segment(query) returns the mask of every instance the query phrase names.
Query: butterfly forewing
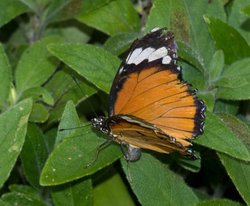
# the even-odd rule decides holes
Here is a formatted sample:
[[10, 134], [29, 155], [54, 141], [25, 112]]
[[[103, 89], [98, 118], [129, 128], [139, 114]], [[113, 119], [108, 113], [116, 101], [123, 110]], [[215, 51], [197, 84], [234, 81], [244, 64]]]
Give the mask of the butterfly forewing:
[[202, 133], [205, 107], [202, 101], [198, 100], [190, 86], [179, 78], [181, 70], [176, 64], [176, 46], [173, 34], [163, 29], [161, 29], [150, 33], [141, 39], [134, 42], [130, 49], [128, 54], [117, 73], [112, 86], [110, 94], [110, 109], [109, 113], [111, 120], [115, 116], [121, 116], [119, 123], [110, 125], [111, 132], [117, 135], [117, 141], [138, 147], [148, 149], [159, 152], [167, 153], [175, 151], [185, 154], [189, 152], [188, 147], [192, 144], [187, 140]]

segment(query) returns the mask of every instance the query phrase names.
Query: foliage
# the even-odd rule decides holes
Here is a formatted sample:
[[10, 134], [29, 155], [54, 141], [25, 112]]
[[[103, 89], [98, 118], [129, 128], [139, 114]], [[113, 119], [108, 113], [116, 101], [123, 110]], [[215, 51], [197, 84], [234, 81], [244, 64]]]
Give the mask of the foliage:
[[[250, 71], [250, 35], [249, 30], [250, 2], [243, 0], [195, 0], [156, 0], [152, 1], [108, 0], [35, 0], [13, 0], [11, 4], [6, 0], [0, 0], [0, 27], [0, 143], [0, 178], [1, 192], [0, 205], [75, 205], [205, 205], [250, 205], [250, 131], [249, 127]], [[89, 120], [97, 114], [106, 114], [108, 93], [122, 56], [133, 40], [148, 32], [155, 27], [166, 27], [174, 32], [178, 46], [179, 63], [183, 68], [183, 78], [198, 89], [198, 96], [205, 101], [207, 109], [204, 134], [192, 141], [200, 159], [194, 161], [176, 154], [164, 155], [144, 151], [139, 161], [127, 163], [123, 158], [119, 146], [112, 144], [98, 151], [98, 146], [105, 142], [105, 137], [92, 129], [89, 125]]]

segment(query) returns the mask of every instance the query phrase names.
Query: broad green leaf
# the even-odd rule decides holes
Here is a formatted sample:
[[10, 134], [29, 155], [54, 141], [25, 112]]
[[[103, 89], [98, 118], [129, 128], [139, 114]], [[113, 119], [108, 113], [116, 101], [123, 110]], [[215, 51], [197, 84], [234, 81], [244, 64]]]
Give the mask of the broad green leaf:
[[123, 169], [125, 172], [130, 182], [129, 182], [141, 205], [147, 206], [147, 205], [151, 206], [152, 205], [156, 206], [158, 205], [162, 206], [162, 204], [167, 205], [183, 206], [184, 205], [193, 205], [198, 202], [198, 199], [193, 192], [178, 175], [174, 174], [167, 166], [155, 158], [148, 154], [143, 153], [140, 160], [129, 164], [124, 160], [122, 162]]
[[225, 19], [226, 18], [223, 6], [220, 1], [213, 1], [213, 3], [209, 3], [208, 1], [200, 0], [191, 1], [189, 0], [155, 0], [149, 15], [148, 20], [146, 24], [146, 31], [149, 31], [155, 27], [166, 27], [172, 31], [173, 31], [177, 40], [184, 42], [198, 54], [197, 59], [201, 62], [203, 67], [209, 62], [214, 52], [214, 46], [210, 39], [211, 39], [207, 30], [206, 24], [204, 23], [203, 16], [205, 14], [211, 15], [221, 19]]
[[226, 69], [224, 71], [220, 78], [217, 82], [216, 84], [219, 88], [218, 89], [217, 96], [221, 98], [226, 99], [235, 100], [250, 99], [250, 58], [246, 58], [236, 62], [231, 65]]
[[[62, 115], [62, 118], [59, 125], [58, 130], [59, 128], [58, 133], [56, 139], [55, 145], [57, 145], [61, 142], [67, 137], [68, 137], [73, 133], [74, 133], [76, 129], [80, 129], [77, 127], [80, 127], [80, 121], [76, 111], [74, 103], [72, 101], [68, 101], [65, 107], [65, 109]], [[59, 130], [63, 130], [63, 132], [61, 131]]]
[[[68, 182], [86, 176], [90, 175], [112, 163], [120, 157], [121, 157], [121, 153], [120, 148], [115, 145], [110, 145], [100, 151], [98, 157], [95, 162], [88, 166], [96, 157], [97, 148], [105, 141], [103, 138], [98, 138], [98, 136], [91, 130], [89, 126], [85, 125], [82, 129], [75, 129], [73, 133], [68, 137], [63, 140], [54, 150], [49, 157], [43, 169], [40, 179], [40, 185], [56, 185]], [[62, 119], [65, 123], [64, 122], [65, 129], [71, 128], [72, 124], [70, 122], [71, 118], [70, 115], [67, 115], [67, 119]], [[70, 106], [66, 108], [71, 110]], [[73, 112], [72, 114], [73, 118], [75, 118]]]
[[25, 176], [29, 182], [32, 186], [38, 189], [40, 188], [39, 181], [40, 174], [46, 160], [48, 156], [48, 151], [47, 146], [45, 141], [45, 137], [40, 129], [34, 124], [29, 124], [28, 126], [26, 138], [23, 147], [21, 154], [22, 165]]
[[219, 157], [227, 172], [241, 196], [248, 205], [250, 204], [250, 198], [249, 194], [250, 188], [250, 162], [247, 162], [240, 160], [235, 159], [225, 154], [219, 153]]
[[33, 106], [32, 111], [30, 117], [30, 119], [28, 119], [32, 122], [41, 123], [43, 123], [47, 121], [49, 117], [49, 113], [47, 109], [44, 105], [45, 104], [38, 103], [34, 103]]
[[214, 17], [205, 16], [204, 18], [208, 26], [210, 33], [212, 36], [215, 42], [217, 49], [219, 49], [223, 50], [225, 57], [225, 62], [226, 64], [230, 64], [245, 57], [249, 57], [250, 55], [250, 48], [246, 40], [241, 36], [239, 32], [229, 25]]
[[250, 152], [250, 127], [249, 129], [248, 125], [241, 121], [239, 119], [232, 115], [224, 113], [218, 113], [219, 116], [227, 125], [237, 136], [247, 147]]
[[115, 173], [108, 178], [98, 184], [94, 187], [94, 205], [97, 206], [109, 205], [124, 206], [124, 205], [129, 206], [134, 206], [135, 204], [132, 199], [129, 193], [127, 188], [119, 174], [114, 171], [109, 171], [108, 174]]
[[228, 15], [228, 24], [230, 25], [239, 31], [244, 38], [249, 42], [250, 41], [249, 26], [249, 17], [245, 14], [247, 14], [247, 6], [248, 6], [250, 2], [245, 0], [238, 0], [236, 1], [232, 1], [230, 7], [230, 9]]
[[241, 12], [245, 15], [249, 17], [250, 15], [250, 4], [248, 3], [246, 7], [245, 5], [245, 7], [241, 9]]
[[141, 37], [142, 35], [141, 33], [137, 32], [126, 32], [122, 33], [119, 33], [112, 36], [105, 42], [104, 47], [107, 50], [117, 56], [121, 54], [127, 50], [130, 46], [133, 41], [137, 38]]
[[6, 103], [10, 91], [11, 77], [11, 69], [9, 63], [8, 58], [1, 43], [0, 44], [0, 80], [1, 84], [0, 85], [0, 110], [3, 109], [4, 103]]
[[0, 162], [1, 167], [0, 174], [0, 188], [8, 177], [20, 153], [25, 139], [26, 131], [28, 120], [31, 110], [32, 105], [32, 101], [29, 99], [23, 101], [19, 103], [9, 110], [5, 112], [0, 115], [0, 129], [1, 133], [0, 138], [0, 151], [1, 155]]
[[204, 134], [195, 140], [194, 142], [199, 144], [210, 148], [215, 150], [229, 155], [238, 159], [249, 161], [250, 161], [250, 156], [249, 152], [246, 147], [237, 137], [223, 121], [217, 116], [207, 111], [206, 114], [205, 125]]
[[199, 203], [194, 206], [243, 206], [243, 205], [237, 202], [227, 199], [213, 199], [211, 200], [206, 200]]
[[84, 206], [93, 205], [93, 204], [92, 184], [91, 179], [84, 179], [86, 180], [82, 180], [65, 184], [60, 186], [54, 187], [51, 194], [55, 206]]
[[112, 1], [105, 3], [107, 4], [100, 3], [100, 7], [97, 7], [93, 10], [84, 11], [85, 7], [83, 5], [83, 10], [76, 19], [80, 21], [91, 27], [93, 27], [109, 35], [113, 35], [121, 32], [138, 31], [139, 27], [139, 17], [135, 10], [134, 9], [132, 4], [130, 0], [114, 0]]
[[52, 74], [55, 70], [59, 62], [57, 59], [51, 56], [47, 49], [47, 45], [51, 43], [57, 42], [61, 42], [61, 38], [55, 36], [52, 36], [45, 38], [40, 41], [36, 42], [32, 45], [23, 53], [19, 62], [16, 69], [15, 77], [17, 90], [19, 95], [21, 95], [23, 91], [30, 88], [35, 87], [41, 86]]
[[102, 49], [91, 45], [69, 44], [54, 44], [49, 46], [49, 51], [73, 69], [79, 74], [95, 85], [97, 87], [107, 93], [109, 92], [113, 79], [118, 68], [120, 62], [118, 58], [114, 56], [110, 53]]
[[32, 0], [19, 0], [34, 12], [38, 14], [39, 16], [39, 9], [44, 8], [48, 2], [49, 0], [36, 1]]
[[186, 61], [192, 65], [196, 68], [201, 72], [202, 72], [206, 69], [203, 68], [203, 62], [201, 62], [201, 59], [197, 58], [200, 56], [194, 51], [186, 44], [180, 41], [177, 41], [178, 51], [178, 56], [180, 56], [180, 58]]
[[0, 13], [0, 27], [1, 27], [17, 16], [29, 10], [28, 9], [23, 3], [22, 3], [18, 0], [12, 0], [11, 3], [9, 1], [1, 0], [0, 3], [1, 12]]
[[46, 34], [44, 34], [48, 36], [51, 35], [57, 35], [63, 38], [65, 42], [72, 43], [85, 43], [89, 41], [91, 36], [91, 29], [86, 26], [81, 24], [75, 20], [71, 20], [73, 21], [68, 21], [68, 24], [62, 27], [54, 26], [53, 25], [49, 27], [46, 30]]
[[54, 100], [51, 94], [45, 89], [47, 88], [41, 87], [34, 87], [29, 89], [28, 89], [23, 92], [21, 97], [20, 99], [32, 98], [34, 102], [43, 102], [50, 106], [54, 105]]
[[10, 205], [31, 206], [46, 206], [46, 205], [41, 199], [39, 195], [36, 190], [28, 186], [20, 185], [11, 185], [9, 188], [11, 192], [3, 194], [1, 198], [6, 202], [12, 204]]
[[6, 202], [1, 199], [0, 200], [0, 206], [12, 206], [10, 203]]
[[[239, 160], [233, 158], [223, 154], [219, 154], [220, 159], [226, 170], [228, 174], [232, 180], [235, 186], [241, 195], [248, 205], [250, 204], [250, 198], [249, 194], [250, 186], [250, 162], [247, 162]], [[250, 152], [250, 130], [248, 126], [244, 123], [235, 117], [235, 116], [227, 114], [219, 114], [219, 115], [227, 125], [237, 136], [242, 142], [244, 142]]]
[[217, 50], [214, 54], [210, 62], [208, 69], [208, 73], [209, 77], [208, 82], [209, 85], [213, 85], [214, 83], [214, 81], [218, 80], [220, 77], [224, 67], [224, 55], [222, 50]]
[[53, 108], [50, 109], [50, 116], [48, 121], [49, 123], [58, 122], [56, 121], [60, 120], [62, 113], [66, 104], [69, 99], [73, 101], [76, 106], [81, 102], [85, 100], [97, 92], [97, 89], [85, 80], [86, 81], [84, 81], [77, 79], [77, 84], [74, 80], [72, 76], [76, 74], [71, 75], [67, 73], [64, 71], [58, 71], [53, 77], [45, 86], [46, 89], [50, 91], [50, 92], [54, 98], [56, 103]]
[[228, 113], [234, 115], [236, 115], [238, 113], [240, 106], [240, 102], [228, 100], [217, 100], [215, 106], [214, 111], [217, 112], [221, 112]]

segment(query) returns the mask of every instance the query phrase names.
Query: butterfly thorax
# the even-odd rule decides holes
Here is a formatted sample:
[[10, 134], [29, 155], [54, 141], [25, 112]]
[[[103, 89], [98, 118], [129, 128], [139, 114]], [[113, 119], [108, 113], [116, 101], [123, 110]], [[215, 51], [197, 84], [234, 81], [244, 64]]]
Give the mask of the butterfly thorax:
[[109, 137], [111, 134], [111, 132], [108, 126], [107, 122], [107, 118], [103, 116], [102, 116], [95, 118], [91, 119], [91, 123], [94, 128], [103, 133], [108, 135]]

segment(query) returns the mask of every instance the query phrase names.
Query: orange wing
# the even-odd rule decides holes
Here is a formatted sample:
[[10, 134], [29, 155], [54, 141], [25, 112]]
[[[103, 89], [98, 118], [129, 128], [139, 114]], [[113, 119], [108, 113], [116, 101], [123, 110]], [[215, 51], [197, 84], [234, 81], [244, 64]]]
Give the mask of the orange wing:
[[189, 85], [181, 82], [178, 77], [179, 73], [175, 70], [157, 66], [159, 67], [154, 67], [148, 68], [139, 72], [134, 72], [128, 75], [121, 89], [117, 94], [116, 102], [114, 108], [114, 115], [131, 115], [151, 124], [158, 128], [168, 135], [175, 138], [177, 142], [181, 143], [185, 147], [189, 146], [191, 142], [185, 141], [202, 132], [202, 117], [200, 117], [201, 103], [191, 92]]

